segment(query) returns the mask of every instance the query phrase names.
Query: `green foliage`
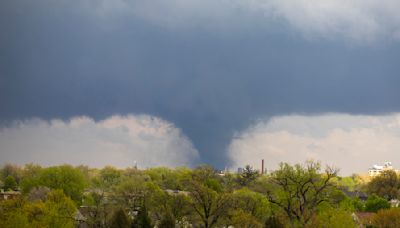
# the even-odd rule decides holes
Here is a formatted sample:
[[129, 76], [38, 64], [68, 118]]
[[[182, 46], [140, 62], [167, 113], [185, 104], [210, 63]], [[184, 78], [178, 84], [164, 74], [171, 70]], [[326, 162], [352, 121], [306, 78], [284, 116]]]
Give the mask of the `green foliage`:
[[23, 174], [21, 168], [15, 165], [9, 164], [5, 164], [0, 171], [0, 180], [4, 180], [3, 181], [9, 176], [12, 176], [17, 183], [19, 183]]
[[170, 192], [159, 191], [154, 195], [150, 197], [151, 199], [150, 204], [147, 200], [149, 206], [153, 209], [153, 214], [156, 217], [162, 217], [164, 220], [166, 213], [170, 213], [174, 220], [174, 221], [183, 222], [184, 219], [191, 214], [190, 202], [190, 198], [186, 192], [178, 191], [169, 191]]
[[17, 186], [17, 182], [15, 180], [13, 176], [7, 176], [9, 177], [5, 178], [4, 183], [4, 190], [8, 191], [9, 190], [16, 190]]
[[395, 171], [390, 170], [386, 170], [379, 175], [375, 177], [368, 183], [367, 188], [368, 192], [371, 194], [375, 194], [386, 199], [386, 200], [395, 199], [399, 196], [399, 191], [400, 181]]
[[25, 227], [29, 227], [29, 222], [26, 214], [24, 210], [22, 210], [23, 207], [25, 203], [26, 202], [22, 199], [12, 199], [14, 200], [10, 200], [0, 201], [0, 227], [9, 228], [20, 227], [24, 228]]
[[217, 176], [214, 169], [211, 166], [207, 165], [202, 165], [193, 170], [192, 174], [191, 175], [191, 179], [195, 180], [196, 181], [204, 183], [209, 180], [212, 179], [217, 179]]
[[365, 203], [365, 211], [370, 212], [377, 212], [382, 209], [386, 209], [390, 208], [390, 204], [387, 200], [376, 195], [371, 195], [367, 200]]
[[205, 180], [205, 185], [209, 188], [217, 192], [221, 192], [222, 191], [222, 187], [219, 181], [213, 178], [214, 179], [209, 179]]
[[363, 202], [358, 198], [354, 198], [346, 197], [347, 198], [342, 201], [341, 201], [339, 205], [340, 207], [352, 212], [361, 212], [365, 210], [365, 206]]
[[31, 190], [40, 186], [44, 186], [53, 189], [61, 189], [68, 196], [72, 199], [78, 204], [81, 202], [82, 194], [84, 189], [87, 184], [81, 171], [80, 170], [69, 165], [56, 166], [47, 168], [43, 168], [32, 165], [26, 167], [25, 171], [23, 172], [27, 174], [22, 178], [21, 185], [23, 193], [29, 193]]
[[128, 217], [125, 212], [122, 208], [119, 208], [119, 209], [115, 211], [111, 219], [110, 227], [113, 228], [129, 228], [130, 226], [130, 222]]
[[258, 171], [253, 169], [250, 165], [246, 165], [243, 171], [238, 177], [238, 181], [241, 186], [247, 186], [255, 180], [259, 175]]
[[347, 189], [349, 191], [355, 191], [359, 189], [361, 187], [362, 183], [360, 176], [353, 174], [352, 176], [342, 177], [336, 177], [331, 180], [339, 187], [343, 189]]
[[285, 226], [283, 222], [276, 216], [270, 216], [265, 222], [265, 226], [263, 227], [268, 228], [284, 228]]
[[323, 209], [325, 210], [320, 210], [313, 223], [310, 227], [320, 227], [341, 228], [351, 228], [355, 227], [355, 224], [353, 219], [351, 215], [351, 212], [343, 208], [337, 207], [333, 207], [329, 206], [325, 208]]
[[88, 192], [84, 195], [83, 201], [83, 205], [88, 209], [86, 210], [90, 212], [85, 215], [86, 219], [86, 222], [93, 227], [101, 227], [103, 223], [104, 224], [105, 224], [107, 219], [107, 215], [111, 213], [109, 212], [113, 209], [110, 207], [112, 206], [107, 203], [107, 198], [104, 191], [100, 190], [96, 191], [96, 190]]
[[39, 180], [41, 172], [42, 172], [43, 168], [37, 165], [30, 164], [26, 164], [23, 170], [23, 175], [21, 181], [20, 186], [23, 192], [26, 193], [30, 192], [33, 188], [40, 186], [40, 184]]
[[15, 227], [22, 228], [27, 228], [31, 227], [28, 220], [27, 216], [21, 211], [17, 211], [6, 214], [9, 215], [4, 220], [0, 221], [0, 227], [7, 228], [17, 228]]
[[365, 206], [363, 202], [358, 198], [353, 198], [351, 202], [352, 202], [353, 210], [356, 211], [363, 211], [365, 210]]
[[138, 207], [142, 206], [146, 198], [149, 203], [152, 203], [151, 198], [152, 196], [156, 196], [154, 192], [159, 190], [159, 187], [151, 182], [146, 181], [143, 176], [136, 176], [125, 180], [114, 187], [114, 199], [121, 205], [127, 208], [132, 212]]
[[52, 189], [62, 189], [64, 193], [72, 199], [77, 203], [80, 203], [82, 196], [83, 191], [86, 184], [84, 180], [84, 177], [80, 170], [68, 165], [61, 165], [63, 166], [50, 167], [43, 170], [40, 174], [38, 182], [39, 185], [48, 187]]
[[242, 210], [235, 210], [233, 214], [231, 220], [232, 221], [231, 224], [235, 227], [255, 228], [262, 228], [263, 226], [263, 225], [259, 220], [249, 213], [246, 212]]
[[195, 183], [191, 183], [190, 195], [191, 199], [190, 203], [191, 207], [202, 222], [205, 228], [212, 227], [216, 225], [220, 219], [228, 213], [228, 208], [230, 207], [231, 199], [230, 195], [226, 193], [219, 193], [208, 187], [202, 183], [197, 183], [193, 182]]
[[266, 193], [269, 201], [276, 206], [285, 212], [292, 225], [306, 226], [316, 214], [317, 209], [320, 204], [324, 202], [329, 202], [333, 200], [332, 197], [338, 189], [331, 183], [331, 179], [336, 176], [336, 170], [328, 168], [322, 174], [320, 164], [310, 161], [305, 164], [305, 166], [298, 164], [292, 166], [286, 163], [282, 163], [277, 171], [273, 172], [269, 179]]
[[61, 191], [63, 190], [54, 190], [48, 194], [47, 200], [43, 202], [42, 201], [34, 202], [27, 201], [22, 198], [13, 199], [0, 202], [0, 227], [42, 227], [46, 228], [57, 227], [61, 227], [65, 228], [74, 227], [74, 218], [76, 211], [75, 203]]
[[[76, 205], [81, 205], [80, 211], [89, 227], [152, 227], [153, 223], [159, 227], [227, 227], [231, 225], [238, 227], [349, 227], [353, 224], [349, 219], [353, 211], [364, 211], [364, 205], [360, 200], [347, 197], [340, 189], [359, 189], [364, 183], [360, 182], [356, 176], [340, 178], [336, 176], [336, 171], [332, 169], [322, 171], [319, 163], [309, 162], [304, 165], [294, 165], [282, 164], [280, 169], [268, 175], [260, 175], [250, 167], [241, 175], [228, 173], [223, 176], [217, 174], [213, 167], [205, 165], [192, 170], [187, 168], [170, 169], [161, 167], [142, 170], [131, 168], [120, 170], [109, 166], [102, 169], [92, 169], [86, 166], [73, 167], [66, 165], [43, 168], [36, 165], [28, 164], [22, 169], [16, 166], [10, 165], [0, 171], [2, 176], [5, 172], [11, 174], [3, 178], [2, 182], [14, 188], [19, 184], [23, 191], [20, 198], [0, 202], [0, 227], [74, 227], [77, 213]], [[366, 204], [369, 211], [377, 211], [388, 206], [388, 202], [381, 198], [372, 195]], [[20, 183], [15, 177], [19, 177]]]
[[247, 188], [243, 188], [236, 191], [232, 194], [233, 203], [232, 208], [235, 210], [240, 210], [247, 213], [255, 218], [259, 221], [264, 221], [269, 217], [271, 213], [270, 204], [265, 196], [259, 193], [252, 191]]
[[109, 188], [118, 184], [121, 180], [122, 172], [119, 170], [115, 168], [110, 166], [105, 166], [100, 172], [100, 180], [103, 185], [107, 188]]
[[171, 212], [167, 211], [166, 211], [163, 216], [158, 226], [160, 228], [175, 228], [175, 219]]
[[226, 173], [219, 179], [221, 186], [225, 191], [231, 192], [240, 187], [238, 186], [237, 185], [237, 174], [229, 173], [230, 172]]
[[57, 190], [54, 190], [49, 193], [47, 199], [45, 203], [45, 212], [44, 223], [51, 227], [74, 227], [74, 219], [76, 211], [75, 203], [67, 196], [64, 193], [61, 189]]
[[144, 171], [144, 173], [150, 177], [152, 181], [158, 185], [162, 188], [165, 189], [182, 190], [183, 188], [182, 184], [181, 183], [182, 174], [178, 172], [180, 171], [178, 170], [173, 170], [168, 168], [162, 167], [158, 167], [160, 168], [152, 168]]
[[152, 228], [152, 225], [151, 220], [148, 214], [148, 212], [146, 206], [142, 206], [138, 212], [138, 213], [133, 222], [132, 227], [135, 228]]

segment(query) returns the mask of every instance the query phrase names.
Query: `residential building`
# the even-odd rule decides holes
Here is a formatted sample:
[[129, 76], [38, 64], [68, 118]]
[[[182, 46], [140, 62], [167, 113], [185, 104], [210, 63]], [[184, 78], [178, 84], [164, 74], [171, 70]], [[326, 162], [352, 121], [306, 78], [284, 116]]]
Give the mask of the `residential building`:
[[380, 174], [384, 171], [388, 170], [392, 170], [396, 172], [400, 172], [397, 170], [393, 169], [392, 163], [390, 162], [385, 162], [383, 166], [379, 165], [374, 165], [370, 168], [369, 169], [369, 175], [370, 177], [374, 177]]
[[0, 193], [0, 201], [3, 200], [13, 199], [18, 197], [22, 194], [18, 191], [5, 191], [1, 190]]

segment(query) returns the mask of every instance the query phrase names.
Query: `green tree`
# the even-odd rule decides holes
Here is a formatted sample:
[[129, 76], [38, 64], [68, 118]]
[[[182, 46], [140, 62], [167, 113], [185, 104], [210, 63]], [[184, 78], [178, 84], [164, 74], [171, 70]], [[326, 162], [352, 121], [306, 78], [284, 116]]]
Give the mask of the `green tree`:
[[62, 192], [62, 190], [54, 190], [49, 193], [45, 202], [39, 201], [31, 202], [22, 197], [15, 199], [8, 200], [0, 202], [0, 227], [23, 227], [41, 227], [45, 228], [56, 227], [70, 228], [74, 227], [74, 222], [75, 214], [77, 210], [73, 201]]
[[178, 172], [174, 170], [168, 168], [162, 167], [158, 167], [160, 168], [152, 168], [144, 171], [144, 173], [150, 176], [151, 180], [155, 183], [161, 187], [159, 188], [167, 189], [180, 190], [184, 187], [180, 184], [179, 179]]
[[12, 199], [8, 200], [0, 201], [0, 227], [8, 228], [12, 228], [17, 227], [26, 228], [30, 227], [27, 215], [24, 210], [22, 210], [26, 202], [23, 198], [18, 198], [16, 199]]
[[226, 172], [222, 177], [221, 175], [220, 181], [219, 179], [221, 185], [224, 190], [230, 192], [234, 191], [234, 190], [239, 188], [238, 183], [238, 179], [237, 174], [233, 174], [233, 173]]
[[100, 172], [100, 180], [106, 188], [109, 188], [115, 186], [121, 182], [121, 180], [122, 172], [119, 170], [111, 166], [105, 166]]
[[346, 189], [349, 191], [353, 191], [357, 190], [356, 188], [361, 184], [360, 181], [359, 177], [357, 175], [353, 175], [351, 176], [343, 177], [339, 177], [333, 178], [333, 180], [332, 181], [336, 183], [338, 187], [339, 187], [342, 189]]
[[119, 184], [114, 188], [113, 195], [114, 200], [126, 208], [129, 212], [133, 213], [136, 209], [141, 207], [145, 204], [147, 206], [157, 205], [160, 203], [158, 199], [159, 194], [163, 194], [163, 192], [158, 185], [154, 184], [153, 182], [147, 181], [144, 175], [138, 175], [125, 179]]
[[365, 211], [365, 207], [364, 202], [359, 199], [360, 198], [354, 197], [356, 198], [347, 197], [342, 201], [340, 202], [339, 206], [347, 210], [351, 211], [355, 211], [360, 212]]
[[231, 205], [231, 209], [238, 211], [242, 211], [250, 215], [262, 223], [264, 221], [271, 215], [271, 210], [270, 205], [266, 197], [260, 193], [252, 191], [247, 188], [243, 188], [233, 192], [232, 196], [232, 200], [233, 204]]
[[238, 180], [239, 184], [243, 186], [246, 186], [253, 182], [259, 175], [258, 171], [253, 169], [254, 168], [249, 165], [246, 165], [242, 173], [240, 175], [239, 173]]
[[369, 196], [365, 203], [365, 211], [370, 212], [377, 212], [382, 209], [386, 209], [390, 208], [390, 204], [387, 200], [376, 195], [373, 195]]
[[235, 210], [232, 216], [231, 220], [231, 224], [235, 227], [254, 228], [262, 228], [263, 226], [263, 224], [256, 218], [250, 214], [242, 210], [238, 209], [239, 210]]
[[47, 199], [45, 203], [45, 214], [44, 221], [47, 227], [63, 227], [65, 228], [70, 227], [74, 227], [75, 216], [77, 211], [77, 209], [74, 202], [67, 196], [64, 193], [61, 189], [54, 190], [49, 193]]
[[292, 166], [286, 163], [282, 163], [277, 171], [273, 172], [268, 180], [267, 192], [266, 192], [269, 202], [283, 210], [287, 216], [291, 224], [294, 225], [306, 226], [316, 214], [317, 209], [320, 204], [331, 200], [331, 196], [336, 190], [335, 186], [331, 183], [331, 179], [336, 176], [337, 170], [327, 167], [324, 173], [322, 173], [320, 163], [310, 161], [305, 164], [305, 166], [298, 164]]
[[52, 189], [62, 189], [64, 193], [72, 199], [77, 203], [81, 203], [82, 194], [86, 184], [84, 180], [84, 176], [82, 174], [79, 170], [68, 165], [64, 165], [60, 166], [50, 167], [43, 170], [40, 174], [38, 184], [44, 186], [48, 187]]
[[163, 216], [158, 226], [158, 227], [163, 228], [175, 228], [175, 219], [173, 215], [170, 211], [166, 211]]
[[148, 212], [146, 206], [143, 205], [138, 212], [138, 213], [133, 222], [132, 225], [133, 228], [152, 228], [152, 225], [151, 220], [148, 214]]
[[216, 225], [219, 221], [222, 218], [228, 214], [228, 208], [230, 208], [231, 200], [231, 195], [222, 191], [219, 183], [216, 179], [216, 175], [212, 167], [207, 166], [203, 166], [198, 168], [193, 172], [192, 179], [188, 184], [188, 188], [190, 199], [191, 197], [190, 205], [194, 212], [200, 219], [202, 223], [202, 227], [208, 228]]
[[185, 218], [191, 214], [190, 204], [189, 206], [190, 199], [187, 195], [187, 192], [181, 191], [177, 191], [168, 190], [164, 191], [154, 191], [151, 197], [146, 201], [150, 204], [152, 212], [153, 217], [164, 219], [167, 216], [166, 213], [170, 213], [172, 218], [179, 223], [180, 222], [184, 222]]
[[8, 176], [12, 176], [18, 184], [20, 182], [22, 174], [22, 169], [19, 167], [15, 165], [9, 164], [10, 163], [6, 164], [0, 170], [0, 180], [5, 180]]
[[103, 224], [106, 224], [107, 219], [112, 206], [107, 203], [106, 193], [101, 189], [96, 189], [84, 195], [83, 200], [83, 204], [87, 207], [90, 212], [91, 213], [87, 213], [86, 218], [86, 222], [92, 227], [103, 227]]
[[122, 208], [118, 208], [114, 213], [111, 219], [110, 226], [112, 228], [129, 228], [130, 226], [130, 222], [128, 217], [125, 212]]
[[4, 183], [4, 190], [8, 191], [9, 190], [15, 190], [17, 187], [17, 183], [14, 178], [13, 176], [7, 176], [9, 177], [5, 178]]
[[34, 201], [36, 202], [27, 201], [21, 208], [21, 210], [25, 213], [27, 217], [31, 227], [45, 227], [49, 224], [46, 223], [46, 211], [45, 200], [43, 201]]
[[351, 211], [349, 211], [343, 208], [337, 207], [327, 206], [319, 211], [318, 214], [315, 219], [313, 224], [308, 227], [319, 227], [340, 228], [351, 228], [355, 227], [355, 224], [353, 219], [351, 215]]
[[21, 188], [23, 193], [28, 193], [34, 188], [40, 186], [39, 180], [41, 172], [42, 172], [43, 168], [40, 166], [32, 164], [28, 164], [24, 166], [23, 173], [20, 184]]
[[385, 170], [379, 175], [375, 177], [368, 183], [367, 188], [368, 193], [373, 194], [375, 194], [386, 199], [387, 200], [395, 199], [399, 196], [399, 191], [400, 181], [397, 174], [392, 170]]
[[285, 227], [284, 223], [280, 220], [278, 216], [273, 215], [269, 217], [268, 217], [266, 221], [265, 222], [265, 228], [283, 228]]
[[22, 228], [27, 228], [31, 227], [27, 217], [22, 211], [18, 210], [19, 211], [14, 211], [10, 213], [6, 214], [9, 216], [7, 218], [2, 221], [0, 221], [0, 227], [7, 228], [17, 228], [15, 227]]

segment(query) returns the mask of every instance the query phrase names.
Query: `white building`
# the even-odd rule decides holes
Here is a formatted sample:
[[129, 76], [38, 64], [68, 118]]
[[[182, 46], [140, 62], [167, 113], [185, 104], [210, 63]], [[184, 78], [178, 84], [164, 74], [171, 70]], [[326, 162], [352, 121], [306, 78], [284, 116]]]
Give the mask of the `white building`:
[[369, 169], [369, 175], [370, 177], [374, 177], [380, 174], [384, 171], [388, 170], [392, 170], [396, 172], [398, 171], [396, 170], [394, 170], [391, 162], [385, 162], [383, 166], [378, 165], [374, 165], [370, 168]]

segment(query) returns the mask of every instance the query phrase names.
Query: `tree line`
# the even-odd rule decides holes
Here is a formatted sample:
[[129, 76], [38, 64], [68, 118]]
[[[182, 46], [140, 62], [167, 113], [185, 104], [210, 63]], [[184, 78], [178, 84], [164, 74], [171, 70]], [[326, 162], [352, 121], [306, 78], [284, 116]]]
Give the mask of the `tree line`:
[[400, 209], [389, 203], [399, 197], [400, 182], [397, 174], [390, 170], [372, 179], [356, 175], [340, 177], [337, 169], [330, 167], [323, 168], [320, 163], [311, 161], [300, 164], [281, 163], [278, 170], [262, 175], [248, 165], [241, 173], [221, 173], [206, 164], [193, 169], [183, 167], [173, 169], [162, 167], [141, 170], [134, 168], [119, 169], [109, 166], [99, 169], [82, 166], [65, 165], [46, 167], [30, 164], [21, 167], [10, 164], [4, 165], [0, 170], [0, 188], [5, 192], [16, 191], [22, 193], [17, 197], [0, 201], [0, 227], [168, 227], [246, 227], [250, 228], [273, 227], [354, 227], [364, 222], [354, 218], [359, 212], [369, 212], [371, 216], [370, 227], [393, 227], [400, 226]]

